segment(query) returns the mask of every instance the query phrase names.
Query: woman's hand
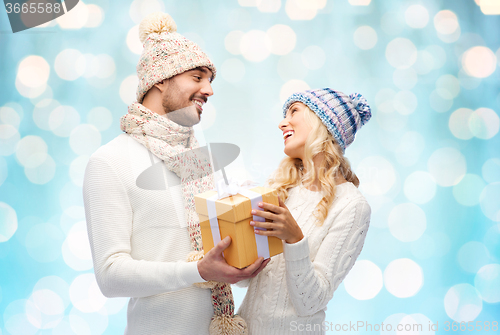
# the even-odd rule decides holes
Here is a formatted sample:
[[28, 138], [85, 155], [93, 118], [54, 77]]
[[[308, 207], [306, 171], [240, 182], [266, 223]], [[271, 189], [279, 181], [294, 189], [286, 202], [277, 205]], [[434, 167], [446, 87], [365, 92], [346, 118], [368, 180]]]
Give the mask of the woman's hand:
[[274, 236], [279, 238], [290, 244], [296, 243], [304, 238], [303, 233], [288, 209], [278, 196], [279, 203], [279, 207], [265, 202], [259, 203], [259, 207], [265, 211], [257, 210], [252, 210], [252, 215], [263, 217], [263, 218], [272, 220], [272, 222], [263, 222], [251, 221], [250, 224], [256, 228], [264, 228], [268, 230], [265, 230], [254, 229], [256, 234], [266, 236]]

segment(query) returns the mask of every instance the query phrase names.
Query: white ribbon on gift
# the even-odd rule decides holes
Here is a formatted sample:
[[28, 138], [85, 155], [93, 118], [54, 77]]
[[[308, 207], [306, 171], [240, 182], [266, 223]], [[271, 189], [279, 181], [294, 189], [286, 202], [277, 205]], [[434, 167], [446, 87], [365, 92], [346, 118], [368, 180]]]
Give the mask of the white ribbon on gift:
[[[214, 246], [218, 244], [221, 240], [221, 236], [217, 217], [215, 201], [231, 195], [240, 194], [250, 199], [252, 209], [259, 209], [258, 203], [262, 201], [262, 195], [256, 192], [250, 191], [249, 187], [255, 186], [252, 182], [248, 181], [242, 182], [229, 178], [227, 186], [223, 180], [219, 180], [216, 185], [217, 193], [211, 197], [207, 198], [207, 208]], [[270, 258], [268, 237], [260, 235], [255, 235], [258, 257], [262, 257], [265, 259]], [[264, 218], [253, 215], [253, 221], [264, 222]], [[256, 228], [255, 229], [265, 230], [265, 228]]]
[[215, 204], [215, 201], [219, 199], [217, 194], [216, 194], [208, 198], [207, 199], [207, 209], [212, 235], [213, 240], [214, 244], [214, 248], [221, 240], [221, 237], [218, 222]]

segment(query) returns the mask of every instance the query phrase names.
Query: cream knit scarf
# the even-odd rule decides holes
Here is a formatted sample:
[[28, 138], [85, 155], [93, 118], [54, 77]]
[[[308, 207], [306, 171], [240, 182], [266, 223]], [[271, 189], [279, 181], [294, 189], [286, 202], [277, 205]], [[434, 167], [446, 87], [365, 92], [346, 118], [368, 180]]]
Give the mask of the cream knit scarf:
[[[198, 143], [195, 137], [193, 128], [181, 126], [165, 117], [153, 112], [139, 103], [132, 103], [128, 109], [128, 113], [121, 118], [121, 129], [143, 145], [156, 156], [165, 162], [167, 168], [181, 178], [187, 224], [193, 250], [188, 256], [188, 261], [197, 261], [203, 257], [203, 248], [199, 223], [199, 219], [195, 211], [194, 195], [213, 189], [212, 171], [209, 158], [203, 155], [197, 150], [191, 150], [198, 147]], [[214, 316], [210, 325], [210, 334], [214, 335], [218, 334], [231, 335], [247, 334], [246, 322], [240, 317], [234, 314], [234, 303], [230, 285], [226, 283], [207, 282], [207, 283], [194, 284], [201, 287], [209, 287], [212, 291], [212, 303], [214, 307]]]

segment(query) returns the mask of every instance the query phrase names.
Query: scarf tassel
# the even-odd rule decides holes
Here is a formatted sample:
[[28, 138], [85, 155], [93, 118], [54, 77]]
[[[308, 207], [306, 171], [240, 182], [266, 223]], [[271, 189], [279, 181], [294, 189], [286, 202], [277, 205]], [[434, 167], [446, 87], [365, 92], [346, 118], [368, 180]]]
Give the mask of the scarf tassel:
[[209, 335], [248, 335], [248, 329], [245, 321], [238, 315], [229, 316], [229, 315], [224, 314], [222, 315], [215, 315], [212, 319], [209, 329]]

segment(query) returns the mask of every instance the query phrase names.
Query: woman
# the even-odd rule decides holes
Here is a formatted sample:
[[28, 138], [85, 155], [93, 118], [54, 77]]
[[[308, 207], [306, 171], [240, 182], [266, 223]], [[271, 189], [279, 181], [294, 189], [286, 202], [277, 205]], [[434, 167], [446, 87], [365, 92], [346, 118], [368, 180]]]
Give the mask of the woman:
[[279, 195], [279, 207], [266, 203], [258, 204], [262, 210], [251, 211], [256, 215], [273, 221], [271, 222], [250, 222], [252, 226], [268, 230], [255, 229], [255, 234], [278, 237], [283, 240], [284, 252], [274, 257], [259, 275], [243, 284], [250, 285], [239, 312], [248, 324], [250, 334], [324, 334], [322, 324], [325, 320], [325, 310], [336, 289], [352, 267], [362, 248], [370, 218], [370, 207], [358, 189], [359, 182], [343, 154], [346, 147], [352, 143], [357, 130], [371, 118], [371, 112], [366, 100], [359, 94], [348, 96], [340, 92], [325, 88], [293, 94], [284, 105], [284, 119], [278, 126], [283, 133], [286, 156], [269, 182], [269, 186], [275, 188]]

